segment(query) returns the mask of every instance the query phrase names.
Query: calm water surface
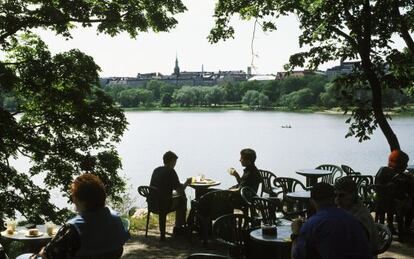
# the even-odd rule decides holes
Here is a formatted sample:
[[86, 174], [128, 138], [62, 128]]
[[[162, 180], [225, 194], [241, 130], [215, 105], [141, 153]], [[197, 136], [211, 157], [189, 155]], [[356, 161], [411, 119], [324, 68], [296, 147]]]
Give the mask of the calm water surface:
[[[269, 170], [280, 176], [295, 177], [304, 181], [303, 177], [295, 173], [295, 169], [308, 168], [313, 168], [320, 164], [326, 163], [337, 164], [346, 164], [363, 173], [372, 175], [376, 173], [379, 167], [386, 164], [389, 148], [385, 138], [379, 130], [372, 136], [371, 140], [360, 143], [356, 138], [344, 138], [349, 126], [344, 122], [347, 117], [340, 115], [306, 114], [279, 112], [255, 112], [237, 111], [215, 112], [155, 112], [127, 112], [126, 116], [130, 124], [119, 146], [119, 152], [122, 158], [123, 166], [123, 174], [128, 177], [133, 189], [140, 185], [148, 185], [152, 171], [155, 167], [162, 164], [162, 156], [165, 151], [170, 150], [174, 151], [179, 157], [176, 168], [182, 182], [188, 177], [200, 174], [221, 182], [220, 188], [228, 188], [236, 183], [234, 177], [228, 176], [227, 169], [234, 166], [239, 172], [243, 171], [239, 161], [239, 152], [242, 148], [251, 147], [257, 151], [257, 159], [256, 163], [259, 168]], [[414, 118], [395, 118], [390, 122], [400, 140], [401, 148], [414, 158], [414, 142], [412, 136], [414, 125]], [[286, 124], [290, 124], [293, 128], [281, 128]], [[186, 192], [193, 198], [193, 193], [191, 189]]]
[[[129, 124], [128, 129], [117, 149], [122, 159], [123, 167], [121, 174], [127, 178], [131, 188], [131, 195], [137, 197], [136, 186], [149, 184], [153, 169], [162, 164], [162, 155], [168, 150], [174, 151], [179, 157], [176, 168], [182, 182], [188, 177], [203, 174], [207, 177], [221, 182], [220, 188], [228, 188], [236, 183], [235, 178], [228, 175], [227, 168], [234, 167], [240, 172], [243, 172], [239, 162], [239, 151], [243, 148], [250, 147], [257, 151], [257, 166], [262, 169], [270, 170], [278, 176], [296, 177], [304, 182], [303, 177], [295, 173], [296, 169], [313, 168], [320, 164], [328, 163], [340, 165], [344, 163], [365, 174], [375, 175], [379, 167], [386, 164], [389, 151], [388, 143], [378, 129], [371, 140], [360, 143], [354, 138], [345, 138], [348, 128], [344, 121], [347, 117], [340, 115], [306, 114], [279, 112], [256, 112], [236, 111], [214, 112], [125, 112]], [[409, 118], [394, 118], [391, 124], [401, 143], [401, 147], [414, 159], [414, 143], [412, 135], [414, 127], [414, 117]], [[53, 198], [58, 205], [62, 206], [66, 204], [59, 193], [53, 192]], [[16, 166], [21, 169], [28, 166], [24, 160]], [[193, 189], [188, 188], [187, 193], [190, 198], [194, 197]], [[143, 198], [138, 198], [137, 205], [143, 205]], [[281, 128], [287, 123], [293, 128]]]

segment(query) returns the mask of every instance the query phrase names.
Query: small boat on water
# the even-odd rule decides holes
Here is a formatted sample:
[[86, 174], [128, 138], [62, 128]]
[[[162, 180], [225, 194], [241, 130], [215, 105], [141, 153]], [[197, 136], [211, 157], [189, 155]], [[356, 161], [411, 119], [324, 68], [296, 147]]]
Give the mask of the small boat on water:
[[292, 128], [290, 124], [284, 124], [286, 125], [281, 125], [282, 128]]

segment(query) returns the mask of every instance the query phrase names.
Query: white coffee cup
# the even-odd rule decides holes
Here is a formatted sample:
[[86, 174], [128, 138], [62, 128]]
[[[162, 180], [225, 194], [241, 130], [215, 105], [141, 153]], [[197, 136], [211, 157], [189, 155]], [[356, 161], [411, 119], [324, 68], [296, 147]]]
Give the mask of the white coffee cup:
[[4, 222], [4, 227], [8, 230], [12, 230], [14, 232], [16, 230], [17, 222], [16, 220], [9, 219]]
[[52, 236], [54, 232], [55, 227], [56, 227], [54, 223], [50, 222], [47, 222], [45, 225], [47, 234], [50, 236]]

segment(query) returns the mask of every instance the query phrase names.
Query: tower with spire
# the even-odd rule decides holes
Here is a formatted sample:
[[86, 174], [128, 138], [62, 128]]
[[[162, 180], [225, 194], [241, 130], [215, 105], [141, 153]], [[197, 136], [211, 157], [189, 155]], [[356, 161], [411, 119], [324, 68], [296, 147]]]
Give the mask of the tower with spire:
[[178, 76], [179, 78], [180, 70], [178, 63], [178, 58], [176, 53], [176, 57], [174, 70], [174, 74], [177, 78]]

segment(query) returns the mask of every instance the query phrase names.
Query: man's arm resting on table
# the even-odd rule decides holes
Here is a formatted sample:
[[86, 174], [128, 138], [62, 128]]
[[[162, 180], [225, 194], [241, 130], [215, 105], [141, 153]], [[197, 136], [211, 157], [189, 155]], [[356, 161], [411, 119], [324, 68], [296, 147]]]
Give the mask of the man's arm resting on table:
[[184, 183], [179, 185], [177, 189], [176, 189], [178, 194], [180, 194], [180, 195], [184, 193], [185, 188], [190, 184], [191, 184], [192, 178], [190, 177], [189, 179], [188, 177]]

